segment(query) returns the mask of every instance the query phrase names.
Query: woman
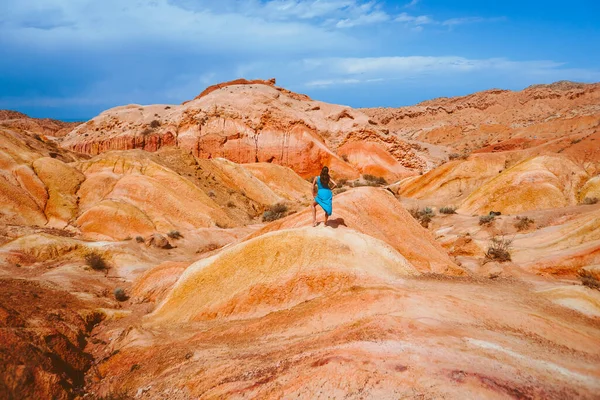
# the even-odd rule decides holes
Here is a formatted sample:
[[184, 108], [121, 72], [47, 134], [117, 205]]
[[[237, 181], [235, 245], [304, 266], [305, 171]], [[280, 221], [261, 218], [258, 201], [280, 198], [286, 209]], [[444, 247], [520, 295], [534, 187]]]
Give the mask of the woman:
[[[328, 218], [332, 213], [332, 193], [331, 189], [336, 187], [337, 185], [331, 178], [329, 175], [329, 169], [325, 165], [322, 169], [320, 176], [314, 178], [313, 183], [313, 194], [315, 197], [312, 205], [313, 211], [313, 226], [317, 226], [316, 215], [316, 206], [320, 205], [325, 213], [325, 224], [327, 226]], [[330, 183], [334, 185], [330, 188]]]

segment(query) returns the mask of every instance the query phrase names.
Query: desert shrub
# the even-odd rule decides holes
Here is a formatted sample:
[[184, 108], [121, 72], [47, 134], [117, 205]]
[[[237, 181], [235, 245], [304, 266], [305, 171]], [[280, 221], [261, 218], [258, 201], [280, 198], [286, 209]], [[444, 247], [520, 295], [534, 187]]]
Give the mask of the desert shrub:
[[164, 109], [167, 110], [172, 108], [170, 106], [166, 106]]
[[341, 156], [342, 160], [346, 162], [350, 161], [349, 160], [347, 155], [345, 154]]
[[456, 207], [451, 206], [447, 206], [439, 209], [439, 212], [442, 214], [456, 214]]
[[453, 153], [449, 154], [449, 160], [458, 160], [458, 159], [462, 160], [466, 160], [469, 156], [470, 155], [468, 152], [464, 152], [460, 154], [458, 153]]
[[220, 248], [220, 246], [214, 243], [208, 243], [208, 244], [198, 249], [196, 253], [203, 253], [213, 251]]
[[172, 239], [179, 239], [183, 238], [183, 236], [179, 231], [175, 230], [171, 230], [171, 231], [167, 233], [167, 236]]
[[114, 296], [116, 300], [122, 302], [127, 300], [128, 298], [124, 289], [122, 288], [116, 288], [114, 291]]
[[479, 225], [484, 225], [488, 226], [492, 224], [495, 219], [495, 215], [483, 215], [485, 216], [480, 216], [479, 221]]
[[228, 209], [229, 208], [233, 208], [235, 207], [235, 203], [234, 203], [231, 201], [230, 200], [227, 204]]
[[155, 129], [161, 126], [160, 122], [158, 120], [154, 120], [150, 123], [150, 127], [154, 129]]
[[153, 130], [149, 128], [146, 128], [143, 132], [142, 130], [142, 135], [144, 135], [145, 136], [150, 134], [153, 133]]
[[586, 270], [582, 269], [578, 272], [578, 276], [584, 286], [586, 286], [592, 289], [600, 290], [600, 281], [590, 272]]
[[263, 213], [263, 215], [262, 220], [265, 222], [269, 222], [274, 221], [283, 217], [284, 217], [288, 209], [286, 205], [282, 203], [279, 203], [272, 206], [267, 210]]
[[571, 141], [571, 144], [576, 144], [582, 141], [582, 140], [580, 137], [579, 139], [575, 139]]
[[505, 239], [502, 237], [493, 237], [491, 241], [485, 256], [487, 260], [502, 262], [511, 261], [510, 248], [511, 248], [512, 240], [510, 239]]
[[534, 220], [527, 217], [523, 217], [517, 216], [516, 221], [514, 225], [515, 227], [518, 231], [522, 231], [528, 229], [530, 225], [534, 223], [535, 222]]
[[599, 199], [596, 197], [587, 197], [583, 200], [582, 204], [587, 205], [593, 205], [598, 203]]
[[216, 195], [214, 191], [209, 191], [208, 194], [208, 196], [212, 198], [216, 197]]
[[433, 210], [429, 207], [422, 208], [424, 209], [414, 208], [410, 209], [409, 212], [413, 218], [414, 218], [420, 222], [423, 227], [428, 228], [429, 224], [432, 220], [434, 214]]
[[94, 270], [97, 271], [105, 271], [109, 269], [109, 267], [102, 255], [96, 252], [91, 252], [85, 255], [85, 260], [86, 264]]
[[342, 179], [339, 179], [337, 183], [340, 185], [338, 186], [343, 186], [347, 184], [348, 180], [344, 178], [340, 178]]
[[380, 177], [368, 174], [363, 175], [363, 177], [364, 180], [370, 183], [373, 183], [379, 185], [387, 185], [387, 181], [382, 177]]
[[141, 236], [136, 236], [136, 238], [135, 239], [137, 243], [142, 243], [144, 242], [144, 238]]

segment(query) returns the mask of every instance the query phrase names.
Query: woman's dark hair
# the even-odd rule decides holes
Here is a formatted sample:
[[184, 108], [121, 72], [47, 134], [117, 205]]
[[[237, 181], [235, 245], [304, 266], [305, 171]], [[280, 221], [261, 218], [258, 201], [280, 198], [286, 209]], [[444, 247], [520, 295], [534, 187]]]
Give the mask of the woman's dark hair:
[[329, 188], [330, 178], [329, 174], [329, 170], [327, 166], [324, 166], [320, 174], [320, 182], [323, 187]]

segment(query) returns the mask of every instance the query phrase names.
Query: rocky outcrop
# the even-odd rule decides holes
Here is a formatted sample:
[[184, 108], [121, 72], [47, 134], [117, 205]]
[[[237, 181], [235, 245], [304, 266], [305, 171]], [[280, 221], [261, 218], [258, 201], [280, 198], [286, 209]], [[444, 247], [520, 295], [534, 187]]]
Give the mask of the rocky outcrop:
[[[389, 156], [397, 168], [418, 169], [423, 167], [423, 162], [400, 140], [388, 137], [385, 130], [375, 127], [364, 113], [344, 107], [313, 101], [306, 97], [275, 87], [273, 83], [258, 81], [235, 81], [211, 87], [195, 99], [180, 106], [126, 106], [109, 110], [71, 132], [64, 140], [63, 146], [82, 153], [97, 154], [111, 150], [140, 149], [152, 152], [161, 148], [173, 146], [192, 152], [196, 157], [208, 159], [222, 157], [238, 163], [268, 162], [290, 167], [301, 176], [306, 178], [318, 174], [323, 165], [328, 165], [336, 177], [356, 178], [361, 172], [362, 166], [349, 163], [339, 156], [339, 147], [346, 141], [352, 141], [351, 134], [355, 136], [367, 131], [371, 141], [383, 144], [384, 151], [390, 151]], [[387, 171], [396, 177], [395, 171]]]
[[[519, 92], [503, 90], [489, 90], [461, 97], [433, 99], [413, 106], [394, 109], [388, 108], [360, 109], [381, 126], [389, 129], [403, 138], [411, 138], [430, 143], [449, 146], [455, 151], [471, 151], [488, 146], [503, 146], [503, 142], [511, 143], [507, 151], [516, 147], [529, 148], [565, 137], [565, 148], [572, 142], [594, 132], [600, 117], [600, 84], [583, 84], [560, 82], [552, 85], [536, 85]], [[514, 139], [518, 142], [509, 142]]]

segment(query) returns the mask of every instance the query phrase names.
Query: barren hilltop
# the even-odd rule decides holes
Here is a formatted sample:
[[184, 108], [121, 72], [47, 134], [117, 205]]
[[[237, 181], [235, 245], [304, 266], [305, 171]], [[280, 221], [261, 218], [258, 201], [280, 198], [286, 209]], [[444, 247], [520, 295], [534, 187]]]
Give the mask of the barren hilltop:
[[[209, 87], [195, 98], [182, 104], [116, 106], [83, 124], [34, 119], [10, 110], [0, 113], [0, 398], [62, 399], [331, 398], [463, 398], [594, 399], [600, 389], [600, 85], [565, 82], [532, 86], [521, 91], [490, 90], [462, 97], [430, 100], [411, 107], [358, 109], [321, 102], [276, 86], [276, 81], [238, 80]], [[327, 226], [311, 224], [312, 180], [326, 164], [340, 187], [334, 189], [333, 213]]]

